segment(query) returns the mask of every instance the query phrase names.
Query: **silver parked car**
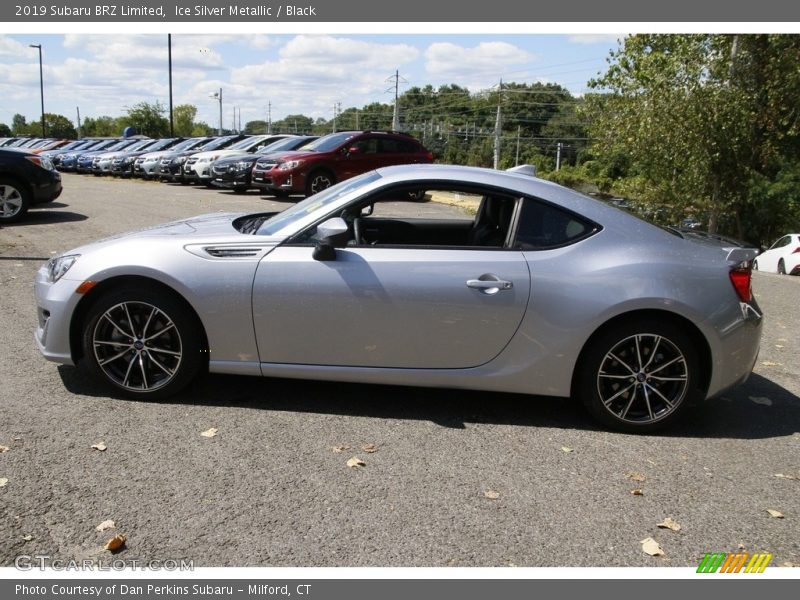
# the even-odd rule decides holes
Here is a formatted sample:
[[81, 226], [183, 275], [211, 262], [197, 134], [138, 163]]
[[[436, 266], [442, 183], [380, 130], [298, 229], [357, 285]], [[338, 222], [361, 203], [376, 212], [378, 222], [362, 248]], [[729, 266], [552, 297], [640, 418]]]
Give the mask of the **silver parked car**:
[[[748, 378], [758, 353], [763, 317], [750, 289], [751, 249], [703, 245], [648, 224], [630, 214], [557, 185], [527, 176], [474, 168], [433, 165], [411, 165], [381, 169], [346, 180], [280, 213], [205, 215], [90, 244], [53, 258], [38, 272], [36, 284], [39, 323], [35, 337], [45, 358], [65, 364], [83, 363], [92, 375], [125, 396], [159, 399], [175, 394], [204, 369], [219, 373], [458, 388], [581, 398], [593, 415], [608, 426], [629, 431], [650, 431], [676, 420], [690, 404], [718, 394]], [[423, 192], [431, 199], [454, 199], [476, 208], [475, 216], [449, 211], [441, 203], [417, 202]]]

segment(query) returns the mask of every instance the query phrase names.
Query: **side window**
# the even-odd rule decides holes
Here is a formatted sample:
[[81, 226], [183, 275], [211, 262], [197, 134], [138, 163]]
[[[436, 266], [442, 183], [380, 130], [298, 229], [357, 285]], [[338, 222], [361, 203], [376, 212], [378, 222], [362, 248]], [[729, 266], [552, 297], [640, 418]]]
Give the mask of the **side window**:
[[784, 236], [784, 237], [775, 242], [771, 248], [772, 249], [783, 248], [781, 247], [787, 246], [790, 242], [790, 236]]
[[588, 236], [596, 230], [596, 226], [592, 223], [561, 209], [537, 200], [527, 198], [523, 200], [519, 218], [518, 230], [516, 236], [515, 247], [524, 250], [539, 250], [559, 247], [575, 242]]

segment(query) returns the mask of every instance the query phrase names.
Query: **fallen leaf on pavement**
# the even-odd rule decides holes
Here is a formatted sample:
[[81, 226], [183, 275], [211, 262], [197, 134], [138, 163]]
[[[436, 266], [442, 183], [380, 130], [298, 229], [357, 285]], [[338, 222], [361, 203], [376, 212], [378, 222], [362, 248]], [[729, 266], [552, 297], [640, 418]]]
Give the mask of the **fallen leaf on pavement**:
[[216, 436], [218, 432], [218, 428], [212, 427], [200, 433], [201, 436], [209, 438], [212, 438]]
[[637, 496], [643, 496], [643, 490], [639, 488], [638, 488], [631, 490], [630, 494]]
[[675, 522], [672, 518], [668, 517], [661, 522], [657, 524], [657, 527], [662, 528], [669, 529], [676, 532], [681, 530], [681, 525]]
[[642, 474], [634, 472], [629, 472], [625, 474], [625, 476], [630, 479], [637, 482], [643, 482], [646, 480], [646, 476]]
[[108, 448], [107, 447], [103, 442], [99, 442], [99, 443], [92, 445], [91, 448], [102, 452], [106, 450]]
[[22, 536], [22, 539], [25, 541], [29, 541], [33, 540], [33, 536], [29, 534], [27, 535]]
[[345, 451], [350, 449], [350, 446], [342, 445], [344, 446], [336, 446], [331, 449], [335, 453], [340, 453], [345, 452]]
[[750, 396], [749, 399], [754, 403], [761, 405], [767, 406], [771, 406], [772, 402], [770, 398], [764, 397], [758, 397]]
[[122, 534], [118, 534], [110, 539], [105, 545], [104, 549], [111, 551], [112, 553], [118, 551], [124, 547], [126, 541], [126, 537]]
[[769, 367], [778, 366], [782, 366], [782, 364], [777, 362], [769, 361], [763, 361], [761, 364], [764, 366]]
[[490, 499], [494, 500], [499, 499], [500, 495], [500, 493], [496, 491], [492, 490], [488, 490], [484, 492], [484, 496], [488, 499]]
[[7, 478], [0, 478], [0, 487], [3, 487], [7, 485], [9, 481]]
[[779, 349], [783, 349], [784, 347], [783, 345], [779, 344], [775, 344], [775, 347]]
[[784, 567], [795, 568], [800, 567], [800, 563], [794, 563], [789, 561], [785, 561], [785, 562], [779, 564], [778, 566], [780, 567]]
[[776, 474], [774, 474], [774, 477], [784, 479], [792, 480], [796, 480], [799, 478], [793, 475], [790, 475], [779, 473]]
[[346, 463], [348, 467], [355, 468], [365, 467], [367, 465], [366, 464], [363, 460], [355, 456], [351, 458]]
[[4, 453], [10, 450], [10, 448], [2, 445], [0, 445], [0, 453]]
[[378, 448], [375, 444], [364, 444], [361, 449], [365, 452], [368, 453], [373, 453], [377, 452]]
[[96, 527], [96, 531], [101, 532], [106, 531], [106, 530], [115, 528], [115, 522], [112, 520], [106, 520], [101, 523]]
[[780, 512], [776, 510], [772, 509], [767, 509], [765, 510], [769, 513], [771, 517], [779, 519], [783, 519], [784, 515]]
[[657, 541], [650, 537], [644, 539], [640, 542], [642, 546], [642, 551], [651, 556], [664, 556], [664, 553]]
[[573, 449], [569, 447], [564, 446], [560, 449], [565, 453], [569, 453], [573, 452]]

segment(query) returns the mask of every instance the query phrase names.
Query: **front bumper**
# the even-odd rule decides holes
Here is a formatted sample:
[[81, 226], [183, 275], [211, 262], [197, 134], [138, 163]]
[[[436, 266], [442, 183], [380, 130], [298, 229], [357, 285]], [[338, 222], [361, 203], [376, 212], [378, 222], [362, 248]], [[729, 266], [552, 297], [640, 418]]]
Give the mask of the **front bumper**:
[[39, 350], [47, 360], [63, 364], [74, 365], [70, 343], [70, 325], [72, 315], [82, 296], [74, 292], [81, 282], [69, 280], [63, 278], [53, 284], [47, 280], [47, 269], [44, 265], [37, 273], [34, 285], [38, 320], [34, 335]]

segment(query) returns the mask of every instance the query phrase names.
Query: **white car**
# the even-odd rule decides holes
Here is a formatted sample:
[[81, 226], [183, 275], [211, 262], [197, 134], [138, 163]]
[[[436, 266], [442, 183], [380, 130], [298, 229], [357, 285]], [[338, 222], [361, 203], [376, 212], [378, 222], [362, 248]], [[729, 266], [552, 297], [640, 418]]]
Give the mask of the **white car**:
[[287, 135], [258, 135], [247, 137], [225, 149], [202, 152], [191, 155], [185, 162], [183, 166], [183, 176], [185, 181], [196, 181], [203, 184], [209, 185], [213, 177], [211, 167], [216, 160], [222, 157], [254, 153], [258, 150], [274, 142], [287, 137]]
[[800, 274], [800, 234], [795, 233], [786, 235], [780, 238], [767, 250], [760, 254], [754, 262], [753, 268], [762, 271], [783, 274], [789, 274], [796, 275]]
[[206, 137], [196, 137], [187, 139], [166, 150], [156, 151], [143, 154], [135, 159], [133, 174], [138, 177], [151, 178], [158, 175], [158, 168], [162, 157], [171, 153], [189, 151], [199, 147], [208, 142], [212, 138]]

